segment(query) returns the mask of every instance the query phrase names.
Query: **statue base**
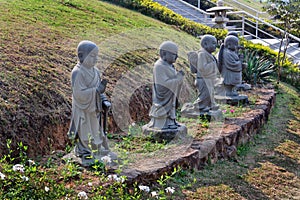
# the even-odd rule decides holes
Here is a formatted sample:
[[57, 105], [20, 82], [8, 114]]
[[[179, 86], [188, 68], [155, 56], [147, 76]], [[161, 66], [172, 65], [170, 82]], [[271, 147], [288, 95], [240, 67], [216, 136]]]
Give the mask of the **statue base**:
[[220, 121], [218, 120], [222, 119], [223, 115], [221, 110], [211, 110], [205, 111], [199, 110], [198, 106], [197, 106], [198, 104], [189, 103], [185, 103], [182, 107], [181, 111], [181, 115], [182, 117], [198, 119], [196, 118], [205, 118], [209, 121], [215, 120], [216, 121]]
[[219, 121], [223, 116], [221, 110], [216, 110], [202, 111], [197, 108], [194, 104], [190, 103], [187, 103], [182, 107], [181, 114], [182, 117], [198, 119], [196, 118], [205, 118], [209, 121], [216, 120], [214, 121]]
[[187, 127], [181, 124], [180, 125], [177, 129], [160, 129], [150, 128], [148, 123], [142, 127], [142, 129], [144, 134], [147, 135], [151, 135], [155, 141], [160, 142], [165, 142], [163, 141], [169, 142], [172, 140], [174, 140], [182, 138], [186, 136], [187, 134]]
[[246, 90], [251, 90], [251, 88], [252, 88], [250, 84], [242, 83], [244, 84], [240, 84], [236, 85], [237, 90], [248, 91]]
[[232, 105], [239, 105], [243, 104], [241, 105], [247, 104], [249, 103], [248, 98], [248, 96], [246, 95], [229, 96], [228, 96], [216, 95], [214, 96], [217, 103], [220, 103]]

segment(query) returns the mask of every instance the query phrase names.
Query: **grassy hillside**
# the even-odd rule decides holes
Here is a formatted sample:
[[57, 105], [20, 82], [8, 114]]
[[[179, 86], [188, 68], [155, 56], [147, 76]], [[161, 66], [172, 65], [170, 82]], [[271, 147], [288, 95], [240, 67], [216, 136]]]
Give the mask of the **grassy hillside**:
[[[6, 139], [13, 139], [12, 147], [17, 149], [17, 142], [21, 142], [29, 147], [29, 155], [43, 154], [55, 149], [64, 149], [67, 142], [66, 133], [68, 129], [70, 115], [71, 95], [69, 76], [73, 66], [77, 63], [76, 52], [77, 44], [82, 40], [92, 40], [100, 46], [100, 58], [99, 67], [103, 73], [104, 77], [109, 79], [107, 95], [111, 97], [118, 80], [131, 69], [138, 65], [147, 63], [149, 67], [157, 58], [157, 48], [163, 40], [173, 40], [180, 45], [180, 53], [179, 66], [186, 67], [184, 58], [187, 51], [198, 48], [198, 40], [169, 26], [158, 21], [129, 10], [97, 0], [86, 1], [82, 0], [36, 0], [8, 1], [0, 0], [0, 10], [1, 14], [0, 23], [0, 55], [1, 59], [0, 82], [0, 125], [1, 143], [0, 154], [7, 153], [6, 144]], [[114, 129], [115, 124], [111, 121], [111, 128]]]

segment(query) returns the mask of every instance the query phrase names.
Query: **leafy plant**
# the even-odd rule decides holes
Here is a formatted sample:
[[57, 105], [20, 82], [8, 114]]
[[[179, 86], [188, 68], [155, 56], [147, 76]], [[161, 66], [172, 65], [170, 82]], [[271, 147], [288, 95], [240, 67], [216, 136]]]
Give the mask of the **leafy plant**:
[[270, 82], [273, 74], [275, 70], [275, 66], [266, 58], [262, 56], [258, 56], [257, 52], [255, 51], [249, 50], [245, 50], [244, 53], [244, 59], [246, 63], [246, 67], [243, 71], [243, 80], [250, 84], [254, 84], [255, 85], [259, 83], [263, 84], [264, 83]]
[[131, 125], [130, 127], [129, 125], [129, 130], [128, 135], [124, 136], [120, 138], [121, 140], [116, 144], [116, 148], [128, 151], [132, 153], [148, 153], [156, 151], [164, 148], [166, 144], [165, 142], [160, 143], [155, 141], [151, 135], [144, 135], [142, 132], [141, 126], [137, 125]]
[[226, 104], [222, 104], [224, 105], [221, 105], [222, 112], [224, 117], [238, 117], [242, 116], [242, 114], [247, 112], [251, 109], [249, 107], [241, 106], [233, 106]]
[[169, 24], [177, 26], [180, 29], [192, 35], [197, 36], [206, 34], [210, 34], [214, 35], [217, 39], [224, 39], [227, 33], [227, 31], [220, 29], [215, 29], [210, 27], [190, 20], [174, 12], [168, 8], [159, 4], [159, 3], [155, 2], [151, 0], [135, 0], [131, 1], [127, 0], [110, 0], [109, 2], [115, 3], [122, 6], [135, 10], [141, 13], [157, 19], [166, 23]]
[[80, 170], [80, 167], [76, 164], [73, 162], [68, 161], [65, 166], [61, 172], [62, 177], [64, 181], [67, 181], [73, 179], [79, 179], [81, 174], [82, 174]]
[[[288, 39], [289, 35], [288, 29], [289, 30], [293, 28], [294, 29], [299, 29], [300, 25], [297, 19], [299, 19], [300, 18], [300, 14], [298, 11], [300, 3], [300, 1], [298, 0], [285, 1], [277, 0], [270, 0], [271, 4], [266, 9], [267, 12], [271, 15], [275, 16], [281, 20], [283, 22], [284, 26], [284, 31], [281, 35], [281, 39], [279, 49], [279, 53], [277, 57], [277, 66], [278, 64], [277, 73], [277, 83], [279, 83], [281, 75], [281, 69], [283, 65], [287, 60], [286, 58], [287, 56], [287, 50], [290, 40]], [[282, 48], [283, 46], [283, 56], [281, 56]], [[286, 40], [286, 42], [283, 41]]]

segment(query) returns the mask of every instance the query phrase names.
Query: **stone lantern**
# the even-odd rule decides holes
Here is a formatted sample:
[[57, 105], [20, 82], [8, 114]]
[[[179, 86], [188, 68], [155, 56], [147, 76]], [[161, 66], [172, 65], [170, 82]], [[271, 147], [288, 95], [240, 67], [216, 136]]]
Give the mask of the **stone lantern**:
[[226, 11], [234, 9], [231, 7], [224, 6], [224, 4], [222, 0], [220, 0], [217, 2], [217, 6], [206, 10], [208, 12], [214, 12], [215, 17], [211, 20], [216, 23], [213, 27], [213, 28], [217, 28], [224, 29], [226, 24], [229, 20], [226, 16]]

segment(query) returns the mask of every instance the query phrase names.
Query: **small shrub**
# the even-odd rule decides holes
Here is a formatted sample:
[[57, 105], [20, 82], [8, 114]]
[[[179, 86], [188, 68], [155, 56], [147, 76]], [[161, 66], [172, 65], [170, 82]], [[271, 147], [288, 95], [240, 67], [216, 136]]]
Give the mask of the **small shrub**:
[[205, 25], [195, 22], [183, 17], [182, 16], [163, 6], [158, 3], [154, 2], [151, 0], [131, 0], [133, 1], [125, 0], [112, 0], [108, 1], [139, 12], [148, 16], [155, 18], [168, 24], [174, 25], [191, 35], [196, 36], [200, 36], [206, 34], [211, 34], [215, 36], [219, 40], [224, 39], [227, 33], [227, 30], [219, 29], [215, 29]]
[[245, 69], [243, 71], [243, 80], [250, 84], [254, 84], [255, 85], [259, 83], [262, 84], [266, 83], [271, 81], [272, 76], [275, 70], [275, 66], [265, 57], [258, 56], [258, 52], [250, 50], [246, 50], [244, 53], [244, 59], [247, 65]]

